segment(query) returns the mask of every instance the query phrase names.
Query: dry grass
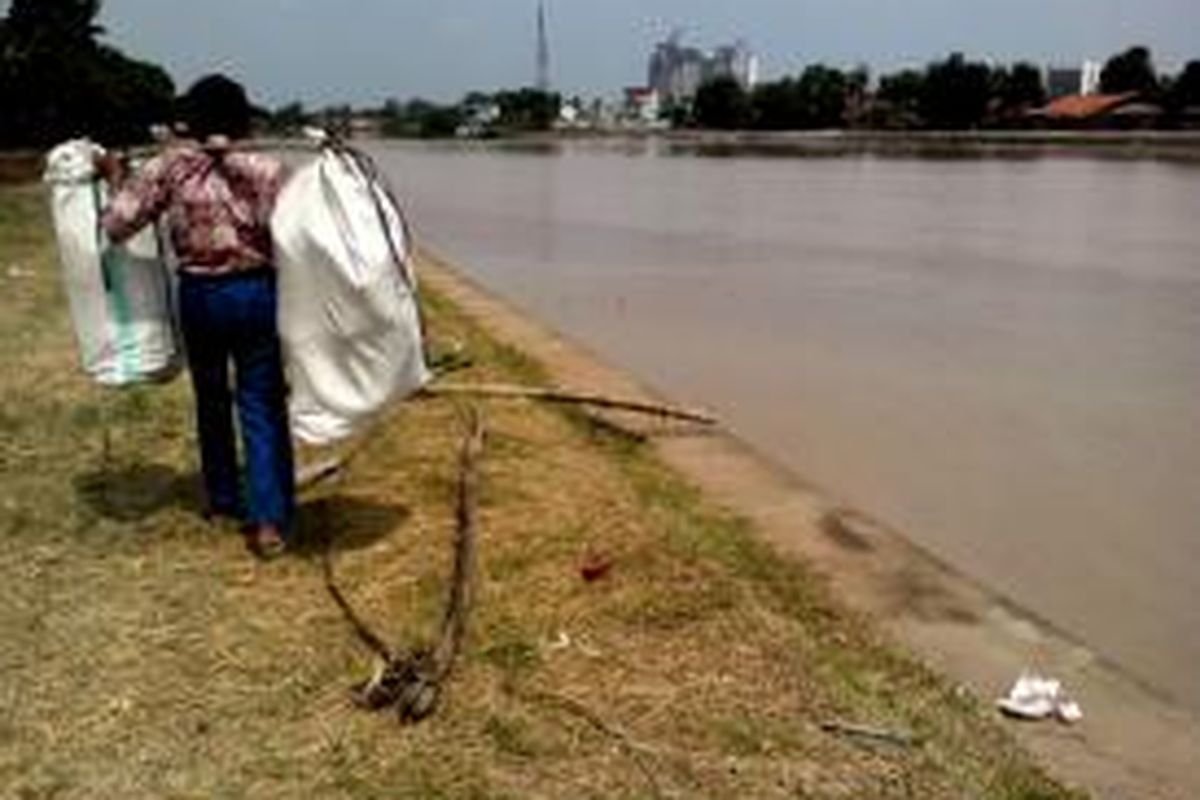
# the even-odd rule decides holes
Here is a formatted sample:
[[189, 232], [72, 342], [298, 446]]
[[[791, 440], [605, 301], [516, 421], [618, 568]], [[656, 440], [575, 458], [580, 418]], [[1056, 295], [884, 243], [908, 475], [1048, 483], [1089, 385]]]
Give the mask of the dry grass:
[[[972, 701], [878, 641], [868, 625], [842, 611], [800, 567], [782, 562], [756, 543], [738, 520], [721, 515], [635, 443], [593, 426], [581, 416], [513, 402], [492, 404], [481, 523], [481, 580], [468, 651], [439, 715], [415, 729], [351, 709], [345, 690], [372, 667], [324, 592], [314, 544], [268, 567], [250, 560], [235, 533], [200, 522], [186, 384], [119, 393], [103, 392], [79, 374], [38, 191], [4, 189], [0, 199], [0, 796], [21, 798], [400, 797], [522, 797], [1060, 798], [1071, 796], [1044, 777]], [[449, 566], [458, 412], [448, 401], [422, 401], [403, 408], [377, 433], [344, 480], [305, 500], [302, 533], [307, 543], [333, 536], [339, 580], [351, 600], [392, 642], [422, 642], [436, 627]], [[477, 363], [463, 379], [537, 379], [537, 366], [494, 344], [442, 301], [429, 299], [437, 339], [463, 341]], [[911, 731], [920, 743], [908, 748], [838, 738], [819, 727], [831, 718]], [[613, 559], [613, 572], [593, 584], [580, 580], [579, 565], [589, 552]]]

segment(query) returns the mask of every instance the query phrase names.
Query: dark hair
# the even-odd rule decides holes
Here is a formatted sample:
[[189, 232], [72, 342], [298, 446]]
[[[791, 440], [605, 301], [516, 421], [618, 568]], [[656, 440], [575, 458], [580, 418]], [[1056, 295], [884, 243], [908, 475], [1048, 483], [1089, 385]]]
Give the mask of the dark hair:
[[181, 101], [181, 112], [192, 136], [202, 140], [213, 135], [223, 135], [235, 139], [247, 137], [251, 130], [251, 107], [244, 89], [241, 85], [223, 75], [215, 74], [204, 77], [191, 86]]

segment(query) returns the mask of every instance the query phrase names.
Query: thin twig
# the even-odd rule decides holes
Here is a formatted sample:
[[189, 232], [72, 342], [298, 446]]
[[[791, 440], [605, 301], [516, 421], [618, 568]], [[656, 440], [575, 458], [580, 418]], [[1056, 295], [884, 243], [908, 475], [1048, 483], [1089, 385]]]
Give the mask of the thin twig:
[[420, 392], [429, 396], [462, 396], [528, 399], [567, 404], [592, 406], [647, 414], [710, 426], [718, 424], [718, 420], [707, 412], [650, 402], [609, 397], [592, 393], [552, 389], [541, 387], [490, 383], [469, 384], [439, 383], [427, 386]]

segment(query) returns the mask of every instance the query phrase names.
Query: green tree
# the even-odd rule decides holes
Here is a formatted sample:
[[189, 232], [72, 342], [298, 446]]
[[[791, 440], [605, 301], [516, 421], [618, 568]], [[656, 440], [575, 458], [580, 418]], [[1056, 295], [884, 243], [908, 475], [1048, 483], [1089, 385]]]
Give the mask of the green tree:
[[919, 101], [919, 112], [927, 128], [961, 130], [980, 126], [984, 121], [992, 94], [991, 70], [986, 64], [966, 61], [962, 53], [954, 53], [944, 61], [931, 63], [926, 71]]
[[419, 135], [423, 138], [443, 138], [453, 136], [464, 121], [464, 116], [459, 108], [454, 106], [438, 106], [432, 109], [421, 118], [419, 126]]
[[490, 106], [493, 102], [492, 96], [484, 92], [475, 90], [467, 93], [460, 102], [460, 106], [468, 109], [483, 108]]
[[1188, 62], [1173, 82], [1168, 97], [1168, 104], [1175, 109], [1181, 109], [1194, 106], [1200, 106], [1200, 60], [1193, 60]]
[[863, 123], [868, 106], [870, 80], [871, 76], [869, 69], [866, 65], [860, 65], [846, 73], [846, 90], [844, 120], [844, 124], [849, 127], [857, 127]]
[[699, 127], [727, 130], [742, 129], [748, 127], [751, 121], [751, 104], [749, 96], [739, 82], [730, 77], [719, 77], [702, 84], [698, 90], [694, 101], [693, 112], [696, 123]]
[[821, 64], [809, 65], [798, 78], [787, 78], [758, 86], [750, 97], [754, 127], [769, 130], [787, 130], [842, 127], [846, 122], [847, 102], [855, 92], [864, 92], [867, 78], [865, 73], [852, 76]]
[[922, 72], [910, 68], [899, 72], [881, 77], [879, 88], [876, 94], [876, 106], [873, 112], [873, 125], [889, 128], [904, 128], [917, 127], [920, 123], [920, 110], [921, 98], [924, 92], [925, 77]]
[[1019, 62], [1009, 70], [1002, 73], [1003, 77], [999, 90], [1000, 99], [1004, 108], [1015, 109], [1037, 107], [1046, 104], [1047, 94], [1041, 70], [1027, 62]]
[[269, 128], [276, 133], [287, 134], [297, 133], [303, 127], [308, 124], [310, 117], [302, 102], [294, 101], [276, 109], [270, 114], [269, 123]]
[[116, 142], [144, 141], [152, 125], [172, 122], [175, 112], [173, 81], [165, 71], [156, 65], [129, 58], [115, 48], [103, 45], [97, 49], [94, 58], [95, 67], [86, 91], [91, 96], [85, 101], [86, 109], [81, 115], [86, 121], [86, 132], [101, 141]]
[[797, 86], [804, 107], [804, 121], [802, 128], [829, 128], [840, 127], [844, 124], [848, 86], [846, 75], [838, 69], [830, 68], [822, 64], [807, 66], [799, 79]]
[[1154, 68], [1150, 50], [1143, 46], [1135, 46], [1109, 59], [1101, 72], [1101, 92], [1108, 94], [1115, 94], [1129, 92], [1136, 92], [1155, 95], [1159, 88], [1157, 75]]
[[691, 104], [684, 101], [667, 100], [662, 105], [659, 115], [660, 119], [667, 121], [672, 128], [680, 129], [691, 126], [694, 122]]
[[513, 130], [534, 131], [546, 131], [552, 128], [559, 115], [562, 99], [559, 94], [532, 88], [524, 88], [514, 91], [503, 91], [496, 94], [493, 99], [500, 109], [499, 126]]
[[69, 41], [90, 42], [104, 30], [95, 23], [100, 10], [100, 0], [13, 0], [7, 18], [8, 28], [19, 41], [35, 47], [43, 43], [62, 44]]
[[756, 128], [768, 130], [792, 130], [802, 128], [806, 119], [804, 102], [796, 80], [788, 76], [780, 80], [761, 84], [754, 89], [750, 99], [753, 121]]
[[96, 23], [100, 0], [14, 0], [0, 31], [0, 146], [43, 146], [72, 136], [87, 135], [109, 143], [124, 143], [146, 140], [151, 123], [172, 121], [174, 87], [169, 77], [160, 67], [130, 58], [95, 39], [103, 31]]
[[381, 123], [383, 136], [398, 138], [440, 138], [454, 135], [467, 116], [467, 100], [474, 101], [478, 99], [469, 95], [462, 104], [445, 106], [420, 98], [416, 98], [404, 103], [391, 99], [377, 113]]

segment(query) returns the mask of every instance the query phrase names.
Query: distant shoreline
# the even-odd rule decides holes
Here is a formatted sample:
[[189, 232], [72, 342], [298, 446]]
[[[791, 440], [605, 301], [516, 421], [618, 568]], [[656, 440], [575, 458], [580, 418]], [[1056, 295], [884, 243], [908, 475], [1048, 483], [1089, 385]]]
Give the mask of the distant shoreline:
[[[360, 143], [385, 144], [393, 142], [457, 143], [501, 148], [553, 148], [565, 143], [630, 144], [657, 148], [662, 154], [706, 157], [819, 158], [862, 157], [937, 159], [983, 159], [1098, 158], [1128, 160], [1153, 160], [1200, 165], [1200, 131], [1025, 131], [884, 131], [868, 130], [786, 131], [736, 131], [690, 130], [652, 131], [620, 130], [507, 134], [491, 139], [419, 139], [376, 137], [351, 140]], [[29, 150], [0, 151], [0, 185], [36, 180], [41, 173], [43, 153]], [[258, 145], [285, 147], [299, 139], [264, 137]]]
[[1159, 160], [1200, 163], [1200, 131], [995, 131], [881, 131], [849, 130], [756, 132], [752, 131], [677, 130], [673, 131], [631, 131], [528, 134], [502, 137], [488, 141], [500, 146], [594, 141], [655, 143], [670, 154], [718, 157], [849, 157], [872, 156], [892, 158], [1003, 158], [1086, 157]]

